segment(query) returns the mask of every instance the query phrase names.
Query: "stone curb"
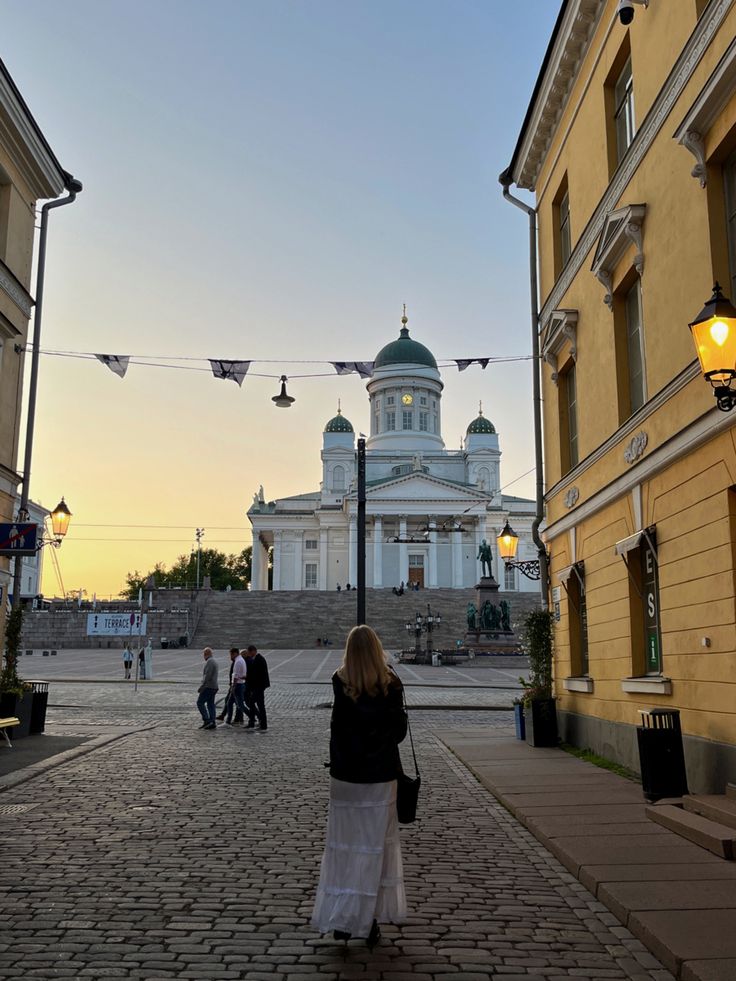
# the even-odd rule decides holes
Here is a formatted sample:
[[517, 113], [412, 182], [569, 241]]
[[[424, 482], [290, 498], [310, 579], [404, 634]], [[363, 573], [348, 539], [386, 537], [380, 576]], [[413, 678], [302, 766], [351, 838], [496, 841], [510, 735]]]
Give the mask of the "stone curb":
[[157, 723], [150, 723], [146, 725], [110, 735], [99, 736], [80, 745], [64, 751], [39, 762], [31, 764], [16, 772], [7, 774], [0, 778], [0, 793], [3, 793], [37, 777], [47, 771], [63, 765], [113, 742], [135, 733], [155, 728]]

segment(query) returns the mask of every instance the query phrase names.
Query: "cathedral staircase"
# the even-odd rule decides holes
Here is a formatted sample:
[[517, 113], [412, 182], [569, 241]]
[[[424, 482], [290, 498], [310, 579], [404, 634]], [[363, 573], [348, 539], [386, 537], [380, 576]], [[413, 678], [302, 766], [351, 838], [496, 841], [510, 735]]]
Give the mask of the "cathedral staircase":
[[[356, 622], [357, 591], [342, 592], [301, 591], [263, 592], [212, 592], [206, 595], [196, 631], [189, 646], [223, 649], [254, 643], [259, 647], [291, 649], [317, 647], [317, 638], [328, 638], [336, 648], [341, 648], [350, 629]], [[370, 590], [366, 590], [366, 620], [378, 633], [387, 649], [413, 648], [415, 636], [408, 637], [404, 624], [409, 620], [413, 621], [416, 613], [425, 614], [429, 602], [433, 613], [442, 614], [442, 625], [433, 635], [433, 648], [454, 648], [457, 640], [462, 640], [467, 628], [466, 612], [468, 603], [476, 598], [471, 590], [437, 589], [394, 595], [390, 589]], [[512, 626], [518, 634], [526, 614], [540, 605], [539, 595], [534, 593], [499, 592], [497, 603], [503, 598], [510, 603]], [[426, 643], [426, 636], [422, 636], [422, 648]]]

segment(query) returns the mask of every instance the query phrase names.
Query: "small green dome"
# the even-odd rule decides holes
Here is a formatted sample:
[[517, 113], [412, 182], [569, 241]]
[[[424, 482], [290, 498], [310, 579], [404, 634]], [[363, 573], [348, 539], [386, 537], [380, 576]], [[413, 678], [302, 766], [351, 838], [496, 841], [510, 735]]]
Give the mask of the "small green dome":
[[353, 433], [354, 431], [353, 427], [349, 420], [342, 416], [341, 410], [339, 407], [337, 415], [327, 422], [324, 431], [326, 433]]
[[409, 329], [404, 325], [400, 332], [400, 337], [382, 348], [377, 355], [374, 362], [374, 370], [396, 364], [414, 364], [423, 365], [437, 369], [437, 364], [434, 357], [427, 347], [409, 337]]
[[494, 425], [488, 419], [484, 417], [481, 410], [479, 416], [470, 423], [466, 431], [466, 435], [475, 434], [495, 434], [496, 432]]

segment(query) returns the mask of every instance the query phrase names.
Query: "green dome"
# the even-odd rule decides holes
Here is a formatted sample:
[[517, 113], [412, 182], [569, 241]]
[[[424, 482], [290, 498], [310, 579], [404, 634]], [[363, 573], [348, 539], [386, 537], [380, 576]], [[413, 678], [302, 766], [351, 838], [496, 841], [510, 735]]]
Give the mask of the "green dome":
[[434, 357], [427, 347], [409, 337], [409, 329], [404, 325], [400, 332], [400, 337], [382, 348], [377, 355], [374, 362], [374, 370], [391, 365], [402, 364], [418, 364], [437, 369], [437, 364]]
[[349, 420], [342, 416], [341, 410], [338, 407], [338, 414], [330, 420], [327, 423], [324, 430], [325, 433], [353, 433], [354, 431], [353, 427]]
[[466, 431], [466, 434], [495, 434], [496, 432], [495, 428], [491, 422], [483, 416], [482, 413], [470, 423]]

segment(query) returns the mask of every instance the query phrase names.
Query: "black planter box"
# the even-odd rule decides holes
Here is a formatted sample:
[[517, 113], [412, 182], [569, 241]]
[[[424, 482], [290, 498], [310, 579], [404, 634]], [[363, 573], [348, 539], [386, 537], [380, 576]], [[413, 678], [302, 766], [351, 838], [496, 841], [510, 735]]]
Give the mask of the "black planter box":
[[20, 697], [5, 693], [0, 693], [0, 717], [18, 717], [21, 725], [6, 730], [11, 740], [28, 736], [30, 732], [33, 697], [33, 692], [29, 689]]
[[529, 705], [525, 706], [524, 714], [526, 730], [526, 740], [529, 745], [536, 747], [555, 747], [558, 743], [558, 735], [556, 713], [556, 703], [554, 698], [534, 699]]

